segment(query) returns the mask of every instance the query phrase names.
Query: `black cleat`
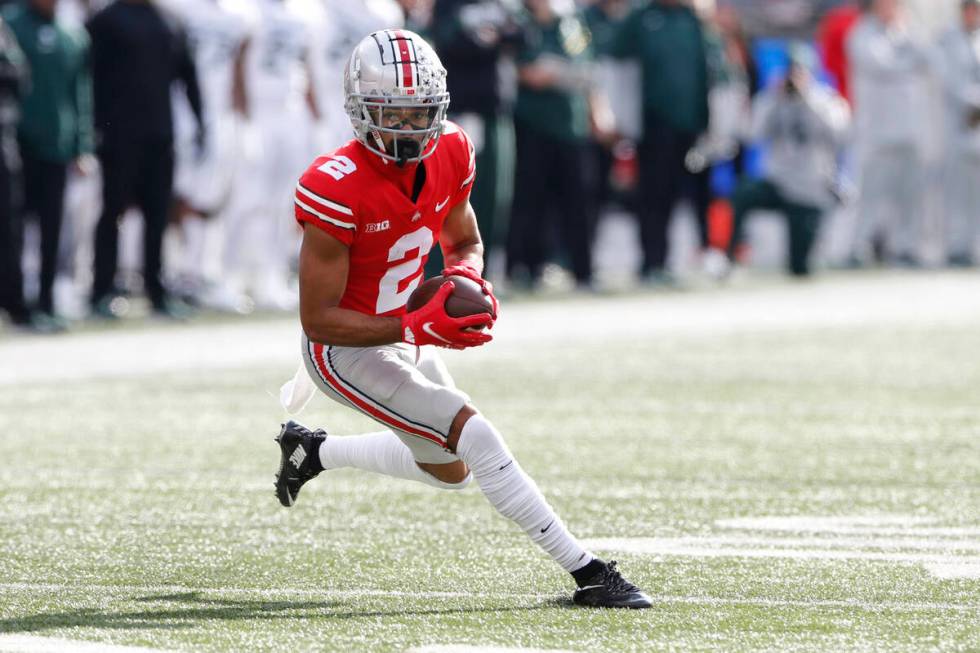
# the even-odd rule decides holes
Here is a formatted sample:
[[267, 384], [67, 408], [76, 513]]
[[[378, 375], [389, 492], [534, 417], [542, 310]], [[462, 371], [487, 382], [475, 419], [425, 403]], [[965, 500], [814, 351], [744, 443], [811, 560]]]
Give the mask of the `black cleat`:
[[283, 425], [280, 433], [275, 439], [281, 450], [281, 461], [275, 484], [277, 498], [284, 507], [289, 507], [294, 504], [300, 489], [304, 483], [317, 476], [322, 469], [319, 464], [318, 449], [327, 436], [326, 432], [318, 429], [315, 433], [295, 422], [289, 421]]
[[584, 585], [573, 593], [573, 602], [578, 605], [592, 607], [632, 608], [636, 609], [652, 607], [652, 600], [637, 587], [625, 579], [616, 568], [616, 561], [610, 561]]

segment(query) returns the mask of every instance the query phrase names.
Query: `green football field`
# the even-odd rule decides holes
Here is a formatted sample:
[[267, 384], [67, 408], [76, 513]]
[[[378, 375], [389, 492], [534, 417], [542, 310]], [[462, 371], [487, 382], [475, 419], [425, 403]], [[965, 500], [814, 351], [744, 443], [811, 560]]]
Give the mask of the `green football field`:
[[[444, 354], [457, 382], [505, 435], [516, 455], [574, 532], [654, 597], [647, 611], [598, 611], [571, 606], [572, 580], [491, 509], [475, 486], [457, 494], [350, 470], [328, 472], [305, 487], [296, 507], [283, 510], [274, 499], [272, 483], [278, 460], [278, 389], [298, 363], [298, 326], [292, 319], [202, 320], [179, 326], [133, 323], [50, 339], [0, 335], [0, 651], [511, 651], [980, 651], [980, 277], [969, 273], [833, 274], [807, 285], [756, 277], [731, 288], [505, 301], [496, 341], [483, 349]], [[297, 419], [342, 435], [377, 429], [371, 421], [320, 397]]]

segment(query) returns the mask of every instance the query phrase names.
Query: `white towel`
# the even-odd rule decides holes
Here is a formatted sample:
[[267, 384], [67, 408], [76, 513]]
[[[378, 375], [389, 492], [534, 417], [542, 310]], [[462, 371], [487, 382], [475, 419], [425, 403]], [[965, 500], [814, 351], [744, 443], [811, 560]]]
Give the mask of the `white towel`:
[[282, 385], [280, 391], [280, 402], [283, 408], [291, 415], [299, 414], [305, 408], [316, 392], [316, 387], [306, 369], [305, 364], [301, 361], [294, 377]]

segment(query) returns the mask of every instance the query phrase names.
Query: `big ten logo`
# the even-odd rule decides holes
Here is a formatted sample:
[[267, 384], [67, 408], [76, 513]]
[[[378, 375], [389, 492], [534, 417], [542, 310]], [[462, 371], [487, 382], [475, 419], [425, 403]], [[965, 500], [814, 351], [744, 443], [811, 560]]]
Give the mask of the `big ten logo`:
[[365, 233], [371, 233], [385, 231], [390, 228], [390, 220], [385, 220], [380, 222], [374, 223], [367, 223], [365, 226]]

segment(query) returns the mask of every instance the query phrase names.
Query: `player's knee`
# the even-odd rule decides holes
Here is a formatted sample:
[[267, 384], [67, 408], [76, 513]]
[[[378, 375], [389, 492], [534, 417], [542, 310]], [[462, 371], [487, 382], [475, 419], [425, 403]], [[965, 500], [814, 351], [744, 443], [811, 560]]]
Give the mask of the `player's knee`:
[[460, 490], [465, 488], [469, 483], [472, 477], [469, 468], [461, 461], [445, 464], [437, 464], [417, 463], [419, 467], [429, 475], [435, 482], [431, 484], [442, 489]]
[[464, 427], [469, 419], [473, 416], [478, 414], [475, 408], [471, 404], [466, 404], [459, 410], [452, 423], [447, 441], [447, 445], [450, 451], [456, 452], [458, 441]]
[[463, 490], [469, 485], [472, 479], [472, 475], [468, 469], [466, 475], [460, 479], [455, 481], [440, 481], [442, 489], [453, 490]]

